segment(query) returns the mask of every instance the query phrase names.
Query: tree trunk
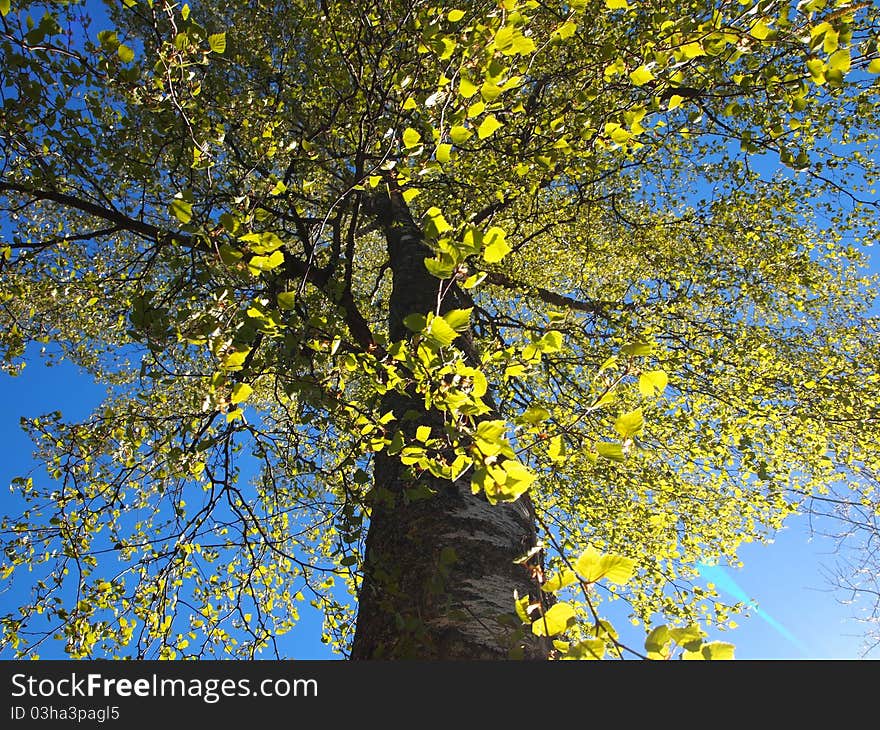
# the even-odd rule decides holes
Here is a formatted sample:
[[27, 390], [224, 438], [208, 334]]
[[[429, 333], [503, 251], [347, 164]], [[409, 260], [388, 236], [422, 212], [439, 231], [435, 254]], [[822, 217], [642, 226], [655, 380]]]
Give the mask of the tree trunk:
[[[521, 597], [537, 590], [528, 565], [513, 562], [535, 545], [536, 535], [531, 504], [526, 494], [515, 502], [490, 505], [482, 495], [472, 495], [468, 476], [452, 484], [422, 472], [416, 481], [397, 457], [377, 453], [374, 464], [375, 495], [368, 534], [352, 659], [464, 659], [547, 658], [548, 644], [523, 631], [514, 611], [514, 590]], [[408, 314], [432, 312], [436, 307], [439, 280], [427, 273], [423, 261], [432, 254], [398, 192], [373, 201], [373, 211], [384, 229], [393, 278], [389, 309], [389, 330], [392, 341], [409, 336], [402, 319]], [[401, 426], [411, 436], [418, 425], [441, 425], [439, 414], [426, 412], [423, 401], [397, 393], [385, 403], [399, 419], [409, 410], [419, 414]], [[440, 312], [462, 306], [459, 291], [451, 291]], [[437, 493], [425, 497], [425, 486]]]

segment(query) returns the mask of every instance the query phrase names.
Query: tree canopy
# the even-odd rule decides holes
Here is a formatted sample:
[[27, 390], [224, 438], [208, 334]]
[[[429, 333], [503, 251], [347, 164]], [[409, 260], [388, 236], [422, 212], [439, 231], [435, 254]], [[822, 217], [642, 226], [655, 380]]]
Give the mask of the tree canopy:
[[[69, 423], [58, 412], [25, 422], [49, 475], [24, 475], [13, 485], [27, 505], [2, 521], [2, 577], [32, 586], [29, 601], [2, 616], [3, 643], [24, 657], [59, 639], [72, 657], [254, 657], [295, 627], [304, 602], [324, 612], [324, 639], [347, 656], [368, 584], [386, 636], [418, 635], [417, 619], [387, 595], [422, 591], [433, 608], [466, 583], [473, 595], [428, 624], [481, 624], [510, 657], [730, 656], [730, 644], [703, 641], [705, 626], [729, 626], [737, 611], [696, 580], [700, 562], [734, 561], [741, 542], [766, 539], [790, 515], [836, 493], [873, 515], [878, 511], [878, 321], [869, 313], [878, 282], [865, 273], [865, 251], [877, 233], [874, 143], [878, 126], [878, 8], [870, 2], [839, 1], [506, 0], [444, 4], [433, 0], [254, 0], [230, 3], [123, 0], [98, 13], [93, 3], [1, 1], [0, 205], [8, 219], [0, 230], [0, 351], [6, 372], [19, 372], [28, 343], [44, 343], [109, 386], [107, 400], [83, 423]], [[434, 509], [444, 491], [458, 488], [521, 526], [522, 545], [498, 545], [521, 580], [490, 575], [466, 536], [484, 516]], [[387, 557], [416, 544], [422, 519], [442, 519], [455, 539], [413, 551], [427, 577], [414, 588]], [[648, 636], [644, 646], [625, 646], [602, 610], [610, 600], [622, 601]], [[474, 609], [483, 590], [503, 596], [509, 616]]]

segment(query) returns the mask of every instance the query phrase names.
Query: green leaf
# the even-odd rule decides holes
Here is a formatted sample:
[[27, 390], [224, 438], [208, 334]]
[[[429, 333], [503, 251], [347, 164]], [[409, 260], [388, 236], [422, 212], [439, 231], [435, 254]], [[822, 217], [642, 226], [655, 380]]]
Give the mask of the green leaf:
[[642, 409], [640, 408], [633, 411], [622, 414], [616, 419], [614, 426], [616, 431], [624, 438], [628, 438], [640, 432], [644, 426], [644, 421]]
[[478, 128], [477, 132], [479, 139], [484, 139], [490, 136], [504, 125], [497, 119], [494, 114], [490, 114], [484, 118], [484, 119]]
[[[468, 99], [474, 96], [478, 92], [480, 87], [472, 82], [466, 77], [462, 76], [459, 83], [459, 93], [463, 98]], [[462, 126], [461, 129], [465, 129]]]
[[567, 450], [565, 442], [560, 434], [550, 439], [547, 452], [549, 459], [555, 464], [564, 462], [566, 460]]
[[625, 457], [622, 449], [622, 445], [618, 443], [604, 442], [597, 442], [595, 446], [597, 453], [604, 458], [616, 461], [624, 461]]
[[621, 585], [629, 581], [634, 571], [635, 561], [629, 558], [614, 554], [601, 554], [591, 545], [581, 555], [576, 562], [574, 567], [578, 575], [589, 583], [594, 583], [602, 579], [606, 579], [610, 582]]
[[554, 330], [550, 330], [543, 335], [535, 344], [542, 353], [551, 353], [556, 352], [562, 349], [563, 340], [563, 336], [561, 332]]
[[278, 249], [284, 245], [282, 239], [272, 232], [265, 231], [258, 233], [252, 233], [241, 236], [239, 240], [252, 244], [248, 247], [253, 253], [262, 254], [270, 253]]
[[4, 17], [9, 14], [11, 5], [10, 4], [10, 0], [0, 0], [0, 14]]
[[649, 659], [666, 659], [669, 655], [669, 648], [672, 638], [668, 626], [662, 625], [654, 628], [647, 636], [645, 642], [645, 648]]
[[291, 291], [289, 292], [282, 292], [277, 295], [278, 304], [280, 309], [285, 310], [292, 310], [294, 309], [297, 296], [296, 292]]
[[246, 401], [253, 392], [253, 388], [249, 385], [245, 383], [237, 383], [233, 388], [230, 400], [232, 404], [236, 404], [240, 402]]
[[443, 318], [451, 328], [460, 332], [468, 328], [472, 308], [467, 308], [465, 309], [453, 309], [443, 315]]
[[426, 233], [431, 237], [439, 236], [448, 231], [453, 227], [446, 220], [441, 211], [438, 207], [433, 206], [426, 211], [426, 215], [428, 219], [426, 226]]
[[445, 347], [451, 344], [459, 335], [442, 317], [432, 317], [429, 322], [426, 334], [426, 339], [433, 344], [440, 347]]
[[451, 22], [457, 22], [463, 18], [465, 14], [463, 10], [457, 9], [451, 9], [447, 14], [447, 19]]
[[668, 381], [668, 375], [662, 370], [654, 370], [641, 373], [638, 385], [641, 395], [645, 397], [652, 397], [660, 395], [666, 388]]
[[243, 257], [243, 253], [239, 250], [227, 244], [221, 244], [218, 249], [219, 254], [222, 262], [228, 266], [236, 265]]
[[575, 621], [576, 612], [574, 608], [570, 603], [564, 602], [560, 602], [555, 604], [548, 609], [543, 616], [533, 622], [531, 628], [534, 635], [539, 636], [554, 636], [565, 632]]
[[541, 407], [532, 406], [528, 408], [519, 416], [517, 420], [523, 423], [527, 423], [535, 425], [546, 421], [551, 415], [549, 411]]
[[434, 276], [440, 279], [447, 279], [451, 277], [455, 269], [455, 263], [448, 258], [448, 256], [442, 255], [438, 258], [426, 258], [424, 261], [425, 268]]
[[750, 31], [751, 35], [758, 40], [764, 40], [771, 34], [771, 28], [760, 18], [752, 27]]
[[485, 245], [483, 256], [484, 260], [489, 263], [496, 263], [500, 261], [511, 251], [511, 247], [506, 243], [506, 233], [499, 227], [493, 225], [486, 233], [483, 240]]
[[226, 33], [224, 32], [209, 35], [208, 40], [211, 51], [215, 53], [222, 54], [226, 51]]
[[234, 371], [241, 370], [243, 364], [250, 350], [244, 350], [231, 353], [221, 362], [220, 369], [226, 371]]
[[843, 73], [849, 72], [851, 68], [851, 58], [849, 49], [841, 49], [831, 55], [828, 60], [828, 65], [831, 71], [839, 71]]
[[702, 644], [705, 633], [695, 623], [684, 628], [676, 628], [670, 629], [670, 635], [673, 641], [688, 651], [697, 651]]
[[682, 658], [686, 660], [691, 659], [716, 660], [733, 660], [735, 648], [733, 644], [717, 641], [702, 644], [698, 652], [699, 656], [688, 656], [693, 652], [685, 652]]
[[281, 265], [284, 261], [284, 254], [280, 251], [276, 251], [268, 256], [253, 256], [248, 262], [249, 269], [254, 273], [272, 270]]
[[571, 569], [565, 569], [549, 577], [541, 586], [541, 590], [545, 592], [556, 592], [567, 586], [577, 582], [577, 576]]
[[404, 132], [402, 138], [404, 147], [407, 149], [413, 148], [419, 145], [421, 141], [421, 136], [419, 132], [409, 126]]
[[180, 198], [176, 198], [172, 202], [169, 208], [170, 211], [181, 223], [186, 224], [192, 220], [192, 204]]
[[531, 602], [531, 598], [527, 595], [514, 601], [517, 615], [524, 624], [532, 622], [528, 612]]
[[454, 144], [459, 145], [463, 143], [474, 134], [470, 129], [469, 129], [461, 125], [454, 125], [451, 129], [449, 133], [450, 138]]
[[633, 356], [646, 356], [651, 354], [654, 348], [654, 344], [649, 342], [641, 341], [634, 341], [636, 342], [628, 343], [621, 347], [621, 352], [626, 355]]
[[410, 330], [414, 332], [419, 332], [423, 331], [427, 324], [427, 320], [426, 315], [415, 313], [406, 316], [403, 320], [404, 325]]
[[604, 639], [598, 638], [586, 639], [571, 646], [568, 649], [561, 658], [564, 660], [600, 660], [604, 657], [606, 650], [606, 643]]
[[641, 86], [655, 79], [655, 77], [647, 66], [642, 65], [629, 74], [629, 76], [634, 85]]
[[117, 49], [117, 53], [120, 59], [124, 63], [128, 63], [134, 60], [135, 55], [134, 51], [130, 48], [124, 45], [120, 44]]
[[479, 423], [473, 438], [475, 444], [482, 454], [486, 456], [493, 456], [499, 454], [506, 443], [504, 436], [506, 429], [506, 423], [502, 420], [486, 420]]

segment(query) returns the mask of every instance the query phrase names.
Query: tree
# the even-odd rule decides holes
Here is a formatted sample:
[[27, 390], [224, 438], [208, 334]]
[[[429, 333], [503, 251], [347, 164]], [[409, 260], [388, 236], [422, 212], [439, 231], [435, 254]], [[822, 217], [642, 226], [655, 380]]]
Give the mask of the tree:
[[[875, 230], [871, 145], [877, 125], [877, 8], [867, 3], [578, 0], [435, 3], [422, 0], [212, 3], [123, 0], [91, 31], [92, 4], [42, 4], [0, 1], [4, 69], [2, 204], [10, 219], [2, 250], [2, 350], [7, 371], [18, 371], [28, 342], [47, 342], [110, 387], [107, 401], [83, 424], [52, 414], [26, 423], [52, 479], [21, 477], [15, 485], [28, 504], [23, 516], [3, 518], [4, 576], [34, 583], [30, 601], [3, 616], [4, 644], [27, 656], [55, 636], [72, 656], [253, 657], [293, 627], [304, 600], [324, 611], [324, 639], [352, 658], [588, 658], [606, 656], [730, 656], [731, 645], [704, 641], [704, 625], [726, 626], [736, 609], [694, 582], [699, 561], [734, 560], [740, 542], [763, 539], [808, 500], [846, 479], [874, 509], [878, 496], [862, 472], [877, 473], [877, 369], [868, 354], [877, 325], [868, 312], [876, 281], [865, 275], [862, 247]], [[627, 602], [634, 622], [650, 630], [645, 648], [626, 646], [600, 606], [611, 598]]]

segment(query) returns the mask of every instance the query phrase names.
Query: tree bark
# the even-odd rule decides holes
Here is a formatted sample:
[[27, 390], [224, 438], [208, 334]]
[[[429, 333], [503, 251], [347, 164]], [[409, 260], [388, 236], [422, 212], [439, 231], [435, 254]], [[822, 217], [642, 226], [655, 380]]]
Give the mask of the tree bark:
[[[466, 659], [547, 658], [549, 643], [523, 631], [514, 611], [514, 590], [520, 597], [538, 592], [529, 565], [513, 563], [536, 544], [534, 515], [527, 494], [514, 503], [489, 504], [482, 494], [473, 496], [468, 475], [452, 484], [422, 472], [417, 480], [397, 458], [380, 452], [374, 462], [374, 494], [365, 557], [352, 659]], [[402, 321], [407, 314], [435, 311], [439, 280], [428, 273], [423, 262], [432, 252], [398, 192], [373, 200], [372, 209], [385, 234], [393, 279], [389, 307], [389, 338], [399, 340], [409, 335]], [[412, 435], [418, 425], [440, 426], [440, 414], [426, 412], [423, 401], [397, 393], [385, 402], [400, 420], [407, 411], [418, 416], [402, 421], [403, 432]], [[466, 305], [456, 287], [441, 305], [441, 312]], [[426, 497], [424, 486], [437, 493]]]

